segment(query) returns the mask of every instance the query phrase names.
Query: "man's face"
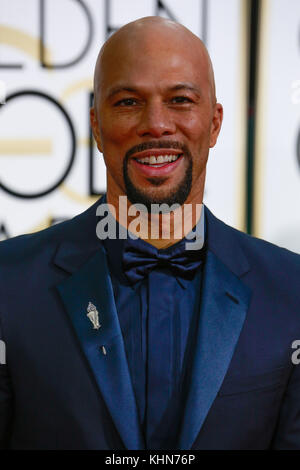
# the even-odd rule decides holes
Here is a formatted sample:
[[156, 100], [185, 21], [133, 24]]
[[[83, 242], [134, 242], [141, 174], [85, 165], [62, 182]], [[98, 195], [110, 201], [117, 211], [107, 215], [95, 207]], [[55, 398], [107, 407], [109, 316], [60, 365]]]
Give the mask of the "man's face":
[[128, 41], [112, 49], [103, 62], [97, 102], [95, 108], [96, 117], [92, 114], [92, 124], [98, 147], [103, 153], [107, 169], [107, 189], [109, 201], [116, 201], [117, 196], [126, 194], [132, 203], [167, 203], [202, 202], [206, 165], [209, 148], [215, 144], [222, 120], [222, 107], [213, 103], [209, 73], [204, 55], [175, 38], [171, 43], [153, 39], [138, 42]]

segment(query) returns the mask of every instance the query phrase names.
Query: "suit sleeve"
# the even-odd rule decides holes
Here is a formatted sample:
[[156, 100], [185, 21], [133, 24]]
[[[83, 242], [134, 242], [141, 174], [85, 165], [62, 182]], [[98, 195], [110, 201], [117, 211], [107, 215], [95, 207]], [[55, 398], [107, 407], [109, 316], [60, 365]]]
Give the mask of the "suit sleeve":
[[277, 429], [273, 441], [272, 449], [277, 450], [300, 450], [300, 363], [294, 367], [287, 389], [283, 398]]
[[10, 432], [12, 419], [13, 396], [12, 391], [11, 382], [9, 374], [8, 367], [6, 363], [6, 346], [1, 325], [1, 317], [0, 320], [0, 449], [5, 449], [9, 448]]

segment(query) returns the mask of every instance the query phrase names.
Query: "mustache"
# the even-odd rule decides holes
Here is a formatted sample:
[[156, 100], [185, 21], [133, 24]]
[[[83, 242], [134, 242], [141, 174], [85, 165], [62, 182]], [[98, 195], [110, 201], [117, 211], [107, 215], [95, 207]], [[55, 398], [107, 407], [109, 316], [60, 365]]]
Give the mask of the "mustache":
[[184, 154], [190, 155], [190, 152], [187, 146], [177, 141], [149, 141], [137, 145], [131, 148], [126, 152], [125, 158], [126, 162], [133, 154], [147, 150], [154, 149], [166, 148], [171, 149], [176, 149], [182, 150]]

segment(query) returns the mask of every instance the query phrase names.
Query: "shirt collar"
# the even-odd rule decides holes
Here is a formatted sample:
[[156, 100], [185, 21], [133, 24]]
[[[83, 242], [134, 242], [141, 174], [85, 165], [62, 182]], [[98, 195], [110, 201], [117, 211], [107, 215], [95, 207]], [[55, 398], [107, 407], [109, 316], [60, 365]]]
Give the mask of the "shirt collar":
[[[115, 219], [116, 225], [116, 239], [107, 238], [102, 241], [107, 254], [109, 267], [113, 275], [118, 278], [121, 284], [130, 285], [123, 271], [122, 264], [122, 255], [125, 239], [119, 237], [120, 232], [125, 230], [128, 238], [128, 230], [123, 227]], [[164, 249], [158, 250], [161, 251], [171, 252], [184, 243], [188, 246], [192, 246], [197, 240], [197, 249], [202, 249], [205, 243], [206, 228], [205, 219], [205, 206], [202, 204], [200, 219], [194, 228], [185, 237], [174, 244]], [[176, 276], [177, 281], [182, 287], [186, 288], [190, 282], [189, 280]], [[140, 244], [149, 243], [138, 237], [134, 242], [135, 243]], [[103, 204], [107, 202], [106, 195], [104, 195], [102, 199]], [[132, 287], [136, 287], [139, 283], [138, 283]], [[113, 214], [109, 214], [113, 217]], [[195, 244], [194, 250], [196, 248]]]

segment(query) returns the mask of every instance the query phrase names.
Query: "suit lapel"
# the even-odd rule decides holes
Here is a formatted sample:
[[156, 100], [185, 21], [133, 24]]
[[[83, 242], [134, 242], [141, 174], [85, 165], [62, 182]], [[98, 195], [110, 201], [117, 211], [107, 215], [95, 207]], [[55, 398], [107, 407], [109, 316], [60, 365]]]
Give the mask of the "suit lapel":
[[[77, 270], [57, 286], [58, 291], [77, 335], [82, 350], [87, 360], [116, 427], [127, 449], [142, 449], [144, 444], [139, 423], [138, 414], [121, 332], [115, 305], [111, 281], [108, 270], [105, 251], [98, 239], [98, 250]], [[87, 316], [87, 308], [89, 301], [95, 305], [99, 313], [99, 321], [102, 326], [98, 329], [93, 329], [93, 325]], [[60, 260], [58, 255], [55, 263], [67, 269], [65, 254], [69, 250], [65, 248], [59, 251], [63, 254]], [[76, 257], [69, 255], [69, 259], [73, 262]]]
[[[210, 212], [207, 217], [208, 227], [208, 248], [204, 272], [201, 299], [201, 304], [194, 357], [192, 366], [191, 381], [185, 407], [184, 417], [179, 440], [179, 448], [184, 450], [191, 449], [222, 383], [228, 368], [243, 325], [250, 300], [251, 291], [239, 278], [236, 274], [241, 274], [250, 269], [243, 255], [236, 244], [232, 252], [227, 244], [225, 225], [215, 219]], [[221, 235], [220, 231], [224, 233], [222, 248], [226, 250], [222, 257], [226, 264], [212, 250], [219, 251], [216, 234]], [[235, 260], [231, 264], [231, 270], [228, 266], [231, 252]], [[217, 230], [217, 223], [222, 224], [222, 230]]]

